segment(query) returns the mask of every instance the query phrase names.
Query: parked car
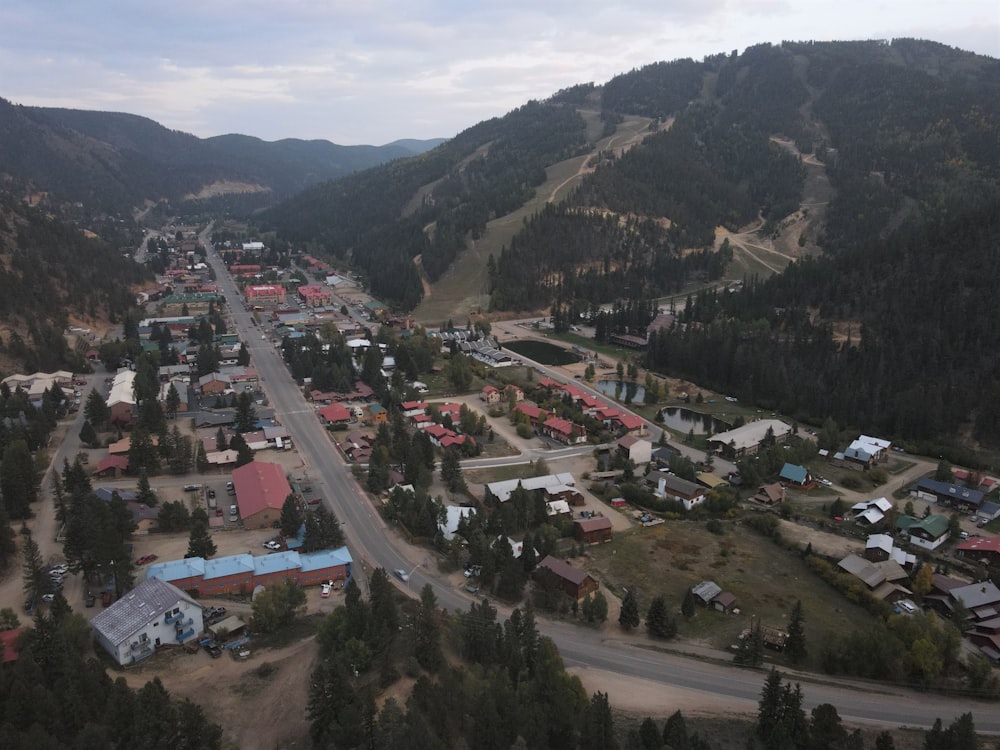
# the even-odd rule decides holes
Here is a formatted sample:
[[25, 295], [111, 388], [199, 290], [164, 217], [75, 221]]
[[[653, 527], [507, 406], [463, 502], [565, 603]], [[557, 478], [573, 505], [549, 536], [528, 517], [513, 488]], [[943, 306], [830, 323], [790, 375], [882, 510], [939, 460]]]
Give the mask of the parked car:
[[47, 604], [53, 602], [55, 594], [51, 593], [45, 593], [41, 598], [42, 602]]
[[36, 600], [32, 597], [25, 600], [24, 605], [24, 611], [30, 615], [34, 610], [36, 605]]
[[50, 575], [58, 575], [63, 576], [67, 574], [69, 570], [67, 565], [63, 563], [64, 564], [58, 564], [52, 567], [49, 571]]
[[91, 608], [95, 605], [96, 597], [92, 593], [88, 591], [85, 597], [85, 607]]
[[281, 544], [273, 540], [270, 540], [263, 543], [263, 547], [269, 550], [276, 551], [281, 549]]
[[402, 581], [407, 583], [409, 580], [409, 574], [401, 569], [394, 569], [393, 574]]
[[158, 555], [154, 554], [149, 554], [141, 557], [136, 560], [136, 565], [145, 565], [154, 561], [158, 559]]
[[315, 506], [321, 504], [322, 501], [321, 498], [316, 497], [309, 500], [307, 502], [308, 505]]
[[211, 607], [205, 611], [204, 616], [205, 621], [213, 620], [220, 618], [226, 614], [226, 608], [221, 606]]
[[207, 497], [210, 499], [215, 499], [216, 497], [216, 492], [215, 490], [210, 488], [207, 492]]
[[206, 648], [208, 652], [212, 658], [217, 658], [221, 657], [222, 653], [222, 649], [217, 645], [213, 643]]
[[321, 585], [321, 598], [329, 598], [331, 591], [333, 585], [332, 582], [326, 582]]

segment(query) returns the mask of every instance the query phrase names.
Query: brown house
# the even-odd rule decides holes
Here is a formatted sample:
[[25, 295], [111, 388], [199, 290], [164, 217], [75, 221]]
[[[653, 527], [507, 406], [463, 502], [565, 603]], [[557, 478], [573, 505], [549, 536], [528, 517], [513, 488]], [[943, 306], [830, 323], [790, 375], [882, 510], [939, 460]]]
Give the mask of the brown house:
[[761, 486], [751, 499], [766, 505], [773, 505], [784, 501], [785, 497], [785, 491], [780, 483], [776, 482], [771, 484]]
[[538, 563], [537, 569], [547, 569], [555, 575], [565, 593], [569, 596], [577, 600], [584, 598], [588, 594], [592, 594], [598, 590], [598, 581], [584, 571], [550, 555]]
[[597, 544], [611, 541], [613, 535], [611, 520], [603, 515], [598, 517], [584, 518], [574, 520], [574, 536], [584, 544]]

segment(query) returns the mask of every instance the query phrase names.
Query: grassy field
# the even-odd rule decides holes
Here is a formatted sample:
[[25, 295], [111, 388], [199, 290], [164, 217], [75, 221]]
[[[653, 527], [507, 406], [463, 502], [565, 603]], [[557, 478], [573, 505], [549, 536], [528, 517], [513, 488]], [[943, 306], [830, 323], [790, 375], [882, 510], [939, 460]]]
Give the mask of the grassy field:
[[[783, 548], [734, 522], [723, 522], [725, 533], [720, 536], [707, 531], [703, 522], [671, 521], [659, 526], [619, 534], [614, 541], [591, 550], [594, 568], [605, 585], [621, 597], [624, 588], [637, 591], [643, 615], [651, 599], [660, 594], [665, 596], [671, 611], [678, 619], [680, 638], [722, 648], [734, 644], [740, 632], [749, 626], [752, 615], [764, 624], [780, 628], [786, 627], [788, 614], [798, 599], [803, 604], [810, 655], [806, 666], [817, 668], [821, 645], [834, 635], [850, 631], [872, 619], [868, 613], [851, 603], [809, 571], [799, 555]], [[695, 616], [688, 622], [679, 614], [684, 591], [707, 578], [736, 596], [740, 615], [729, 615], [697, 608]]]

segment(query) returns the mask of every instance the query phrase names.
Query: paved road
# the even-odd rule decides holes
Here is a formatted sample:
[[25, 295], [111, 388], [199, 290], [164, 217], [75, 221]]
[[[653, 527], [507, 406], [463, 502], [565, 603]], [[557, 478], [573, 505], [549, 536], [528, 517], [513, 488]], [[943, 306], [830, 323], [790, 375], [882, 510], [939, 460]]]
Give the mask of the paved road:
[[[273, 346], [262, 340], [250, 314], [241, 307], [236, 288], [215, 252], [208, 256], [233, 312], [234, 323], [250, 348], [253, 361], [278, 417], [290, 430], [309, 469], [314, 489], [341, 519], [355, 565], [357, 579], [364, 589], [373, 565], [389, 570], [402, 569], [411, 574], [408, 586], [414, 593], [430, 583], [442, 608], [465, 611], [472, 599], [433, 573], [432, 552], [407, 547], [381, 519], [336, 453], [324, 430]], [[697, 659], [637, 647], [607, 638], [597, 631], [541, 620], [540, 631], [553, 638], [568, 665], [590, 667], [745, 702], [748, 710], [754, 710], [765, 675]], [[823, 701], [836, 705], [844, 720], [891, 726], [929, 727], [938, 715], [947, 720], [971, 709], [980, 731], [1000, 733], [1000, 715], [995, 706], [858, 683], [840, 683], [822, 678], [820, 683], [802, 682], [807, 710]]]

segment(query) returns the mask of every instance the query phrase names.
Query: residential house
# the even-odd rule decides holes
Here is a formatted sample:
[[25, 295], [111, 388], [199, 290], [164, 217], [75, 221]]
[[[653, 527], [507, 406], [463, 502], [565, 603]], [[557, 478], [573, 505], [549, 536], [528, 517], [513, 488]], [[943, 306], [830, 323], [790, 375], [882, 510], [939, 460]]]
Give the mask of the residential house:
[[989, 565], [1000, 565], [1000, 537], [973, 537], [962, 541], [956, 547], [957, 556], [970, 559]]
[[108, 455], [99, 462], [97, 466], [92, 472], [92, 476], [102, 478], [119, 478], [128, 470], [128, 459], [126, 455]]
[[715, 582], [705, 580], [692, 587], [691, 591], [696, 601], [703, 606], [728, 614], [735, 608], [736, 598], [734, 594], [723, 590]]
[[241, 517], [245, 528], [269, 528], [279, 520], [281, 509], [286, 499], [292, 492], [283, 470], [279, 464], [253, 461], [232, 471], [232, 478]]
[[599, 582], [583, 570], [575, 567], [549, 554], [536, 567], [536, 576], [539, 570], [548, 570], [553, 574], [564, 592], [574, 600], [579, 600], [597, 591]]
[[495, 387], [491, 385], [485, 385], [480, 391], [479, 398], [490, 406], [499, 404], [502, 399], [500, 391]]
[[134, 422], [136, 405], [133, 387], [136, 373], [131, 370], [124, 369], [117, 372], [112, 383], [107, 402], [109, 413], [109, 423], [114, 426], [126, 429], [130, 428]]
[[755, 454], [759, 451], [762, 444], [772, 439], [779, 444], [783, 443], [792, 432], [792, 428], [784, 422], [774, 419], [760, 419], [731, 430], [716, 434], [708, 438], [707, 442], [709, 449], [729, 459], [735, 459]]
[[912, 571], [916, 564], [916, 556], [895, 546], [893, 538], [887, 534], [873, 534], [868, 536], [864, 555], [865, 559], [876, 564], [887, 561], [892, 561], [905, 570]]
[[554, 413], [540, 408], [536, 404], [527, 401], [516, 404], [513, 411], [526, 415], [532, 428], [536, 428], [539, 424], [544, 422], [555, 414]]
[[485, 503], [500, 504], [509, 501], [512, 494], [519, 486], [533, 492], [538, 491], [551, 490], [551, 493], [546, 492], [550, 500], [564, 499], [569, 500], [568, 495], [575, 493], [575, 480], [572, 473], [564, 473], [519, 479], [514, 479], [488, 483], [485, 490]]
[[710, 491], [719, 488], [731, 485], [728, 480], [708, 472], [698, 471], [695, 475], [696, 481]]
[[588, 518], [574, 519], [574, 537], [583, 544], [598, 544], [611, 541], [613, 536], [611, 519], [602, 515]]
[[388, 422], [388, 411], [380, 404], [374, 403], [367, 406], [370, 418], [372, 424], [380, 424]]
[[805, 467], [785, 462], [779, 474], [779, 479], [796, 486], [802, 488], [812, 485], [813, 479], [809, 470]]
[[625, 435], [618, 440], [616, 444], [619, 452], [626, 460], [630, 460], [637, 466], [643, 465], [650, 462], [652, 454], [652, 443], [648, 440], [632, 435]]
[[880, 439], [864, 435], [861, 435], [848, 446], [842, 453], [843, 464], [848, 467], [866, 470], [876, 464], [885, 460], [891, 445], [890, 441]]
[[572, 445], [586, 442], [587, 438], [586, 429], [581, 425], [576, 424], [564, 419], [556, 417], [550, 417], [541, 425], [540, 430], [543, 435], [566, 445]]
[[461, 519], [466, 518], [470, 518], [476, 514], [476, 509], [471, 507], [461, 506], [445, 506], [446, 516], [444, 521], [439, 523], [438, 527], [446, 541], [450, 541], [454, 538], [458, 530]]
[[412, 418], [417, 416], [426, 414], [428, 405], [426, 402], [418, 401], [407, 401], [400, 404], [401, 415], [407, 418]]
[[350, 410], [346, 407], [339, 403], [332, 403], [318, 410], [317, 413], [322, 423], [326, 425], [335, 425], [348, 424], [353, 418]]
[[152, 531], [158, 528], [159, 522], [159, 510], [138, 502], [127, 502], [126, 507], [135, 526], [133, 533], [135, 535], [147, 535]]
[[197, 390], [204, 396], [219, 395], [233, 388], [230, 378], [226, 375], [217, 372], [213, 372], [202, 376], [198, 379]]
[[948, 482], [940, 481], [928, 478], [919, 479], [911, 490], [911, 494], [963, 512], [977, 512], [983, 503], [985, 495], [981, 490], [965, 487]]
[[907, 574], [898, 564], [891, 560], [873, 563], [855, 554], [850, 554], [838, 563], [839, 568], [853, 575], [863, 582], [874, 596], [882, 600], [891, 602], [912, 596], [912, 592], [904, 584], [909, 581]]
[[91, 622], [98, 644], [107, 651], [118, 664], [123, 666], [136, 663], [152, 655], [157, 647], [182, 644], [204, 630], [202, 608], [193, 598], [175, 586], [156, 578], [149, 578], [126, 594], [119, 600], [95, 616]]
[[659, 471], [649, 472], [645, 481], [652, 486], [654, 494], [662, 498], [676, 501], [682, 503], [685, 509], [689, 511], [704, 502], [707, 496], [706, 489], [698, 484], [685, 480], [673, 474]]
[[518, 386], [513, 384], [509, 384], [504, 387], [504, 398], [510, 400], [512, 398], [515, 404], [522, 402], [525, 397], [523, 390]]
[[941, 546], [949, 537], [950, 525], [948, 517], [943, 515], [932, 515], [919, 519], [904, 515], [897, 519], [896, 526], [907, 534], [910, 543], [928, 550], [934, 550]]
[[857, 522], [861, 524], [875, 525], [883, 521], [887, 515], [894, 509], [894, 505], [886, 497], [883, 497], [857, 503], [852, 506], [851, 511], [855, 517]]

